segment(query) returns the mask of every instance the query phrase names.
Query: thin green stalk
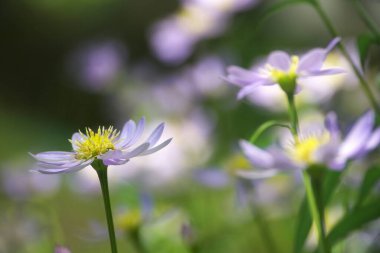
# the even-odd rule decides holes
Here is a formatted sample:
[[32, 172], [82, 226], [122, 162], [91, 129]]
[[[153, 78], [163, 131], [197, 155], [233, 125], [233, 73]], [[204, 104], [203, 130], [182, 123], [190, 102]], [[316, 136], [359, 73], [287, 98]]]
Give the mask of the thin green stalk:
[[[371, 89], [369, 84], [365, 79], [361, 73], [359, 69], [354, 63], [352, 59], [342, 43], [343, 42], [339, 42], [338, 47], [341, 52], [350, 64], [355, 74], [359, 80], [360, 84], [372, 107], [376, 113], [376, 114], [380, 116], [380, 108], [378, 103]], [[332, 37], [338, 37], [338, 34], [335, 28], [327, 15], [322, 8], [318, 1], [319, 0], [311, 0], [311, 3], [320, 17], [321, 18]]]
[[298, 141], [299, 122], [299, 121], [294, 99], [294, 95], [291, 95], [287, 94], [288, 104], [288, 111], [290, 119], [291, 126], [291, 130], [293, 135], [295, 139], [295, 141]]
[[380, 38], [380, 30], [378, 27], [378, 26], [372, 18], [368, 13], [361, 2], [362, 1], [357, 0], [353, 0], [353, 2], [356, 8], [355, 9], [364, 22], [374, 35], [378, 38]]
[[[314, 191], [310, 175], [309, 176], [305, 169], [303, 173], [303, 178], [305, 189], [310, 211], [313, 219], [317, 227], [318, 231], [319, 242], [321, 253], [330, 253], [330, 249], [329, 249], [324, 228], [324, 210], [323, 206], [322, 201], [318, 202], [318, 196], [316, 195], [316, 191]], [[295, 139], [295, 143], [299, 141], [299, 125], [298, 116], [296, 108], [294, 99], [294, 95], [290, 94], [287, 94], [288, 102], [288, 108], [292, 128], [292, 132]]]
[[313, 186], [312, 178], [311, 177], [307, 172], [308, 171], [304, 171], [303, 174], [303, 179], [305, 187], [310, 210], [311, 213], [314, 221], [315, 221], [318, 233], [319, 241], [319, 248], [321, 253], [331, 253], [328, 243], [326, 239], [326, 236], [324, 220], [324, 209], [320, 198], [318, 198], [318, 195]]
[[251, 136], [250, 141], [253, 145], [259, 137], [266, 131], [271, 128], [277, 126], [277, 127], [281, 127], [289, 129], [291, 128], [286, 124], [278, 122], [279, 121], [271, 120], [273, 121], [268, 121], [264, 123], [260, 126], [257, 129]]
[[111, 252], [113, 253], [117, 253], [117, 248], [116, 239], [113, 221], [111, 205], [110, 200], [108, 184], [107, 167], [100, 161], [96, 160], [93, 165], [98, 175], [101, 187], [103, 198], [106, 215], [109, 236], [111, 248]]

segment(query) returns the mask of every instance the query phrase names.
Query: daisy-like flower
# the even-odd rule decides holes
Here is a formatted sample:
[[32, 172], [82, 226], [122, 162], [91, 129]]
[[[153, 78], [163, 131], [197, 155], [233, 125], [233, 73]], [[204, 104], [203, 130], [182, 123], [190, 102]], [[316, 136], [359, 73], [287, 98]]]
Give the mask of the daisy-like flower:
[[137, 124], [132, 120], [126, 122], [121, 132], [118, 131], [112, 127], [106, 128], [100, 126], [96, 132], [89, 128], [86, 128], [85, 133], [80, 132], [74, 133], [70, 141], [74, 150], [70, 152], [56, 151], [52, 151], [35, 154], [31, 154], [37, 161], [37, 171], [47, 174], [69, 173], [80, 170], [90, 165], [97, 160], [102, 160], [104, 165], [119, 165], [127, 163], [133, 157], [149, 155], [163, 148], [170, 143], [171, 138], [166, 140], [160, 144], [156, 145], [162, 135], [164, 128], [164, 122], [157, 126], [145, 142], [135, 147], [133, 147], [140, 138], [143, 133], [146, 119], [142, 118]]
[[[349, 160], [360, 158], [364, 156], [379, 145], [380, 141], [380, 127], [374, 130], [375, 120], [375, 116], [373, 112], [369, 111], [360, 118], [353, 126], [345, 138], [342, 138], [338, 125], [336, 114], [332, 112], [328, 114], [325, 120], [325, 126], [319, 130], [313, 129], [314, 133], [308, 133], [308, 131], [304, 131], [305, 135], [301, 133], [300, 137], [287, 147], [271, 147], [264, 150], [244, 140], [240, 142], [240, 147], [253, 166], [259, 169], [281, 170], [300, 169], [305, 169], [313, 165], [322, 164], [333, 170], [339, 170], [343, 169]], [[240, 171], [239, 175], [250, 178], [256, 176], [257, 172], [252, 172]]]
[[298, 78], [304, 78], [327, 75], [338, 74], [343, 72], [340, 68], [334, 68], [322, 69], [322, 66], [328, 54], [339, 42], [341, 38], [334, 38], [326, 48], [317, 48], [312, 50], [300, 57], [296, 56], [291, 56], [285, 52], [281, 51], [275, 51], [271, 53], [267, 59], [267, 63], [261, 66], [249, 70], [236, 66], [232, 66], [228, 67], [225, 79], [229, 82], [240, 87], [241, 89], [238, 94], [238, 100], [249, 94], [253, 93], [257, 87], [262, 86], [279, 85], [283, 91], [291, 95], [300, 89], [297, 82]]

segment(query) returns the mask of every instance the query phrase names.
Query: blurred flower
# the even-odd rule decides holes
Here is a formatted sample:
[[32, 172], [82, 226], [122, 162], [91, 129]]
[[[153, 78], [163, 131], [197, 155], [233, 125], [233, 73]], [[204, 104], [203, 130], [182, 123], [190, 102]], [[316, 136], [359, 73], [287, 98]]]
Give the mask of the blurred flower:
[[[337, 91], [343, 89], [351, 89], [357, 85], [357, 78], [353, 72], [349, 63], [343, 55], [337, 50], [335, 50], [329, 53], [323, 64], [322, 68], [326, 69], [334, 67], [338, 67], [344, 70], [345, 75], [336, 75], [316, 76], [312, 78], [307, 78], [298, 80], [299, 85], [302, 87], [302, 91], [297, 96], [297, 100], [295, 101], [298, 106], [305, 105], [322, 104], [328, 102]], [[247, 95], [247, 99], [254, 104], [263, 107], [272, 111], [286, 111], [288, 107], [286, 99], [281, 88], [277, 86], [258, 86], [253, 93]], [[352, 58], [357, 59], [357, 50], [353, 47], [348, 47], [347, 49]], [[251, 69], [255, 69], [258, 67], [254, 67]]]
[[214, 37], [222, 32], [225, 28], [228, 20], [233, 13], [251, 6], [258, 0], [225, 0], [215, 1], [193, 0], [185, 0], [178, 11], [172, 15], [158, 22], [152, 29], [150, 36], [150, 42], [156, 56], [161, 60], [167, 63], [176, 64], [181, 63], [190, 56], [196, 43], [201, 40], [207, 38]]
[[[342, 139], [339, 129], [335, 113], [329, 113], [325, 120], [325, 127], [313, 127], [310, 132], [308, 129], [301, 130], [301, 135], [289, 146], [281, 149], [274, 146], [264, 150], [244, 140], [239, 143], [245, 155], [253, 165], [259, 169], [281, 170], [298, 169], [304, 169], [312, 165], [319, 164], [323, 164], [334, 170], [339, 170], [343, 169], [348, 160], [364, 157], [369, 152], [377, 147], [380, 141], [380, 128], [374, 129], [374, 113], [370, 111], [365, 114], [357, 121], [344, 139]], [[241, 171], [238, 175], [249, 178], [255, 178], [259, 172], [251, 172]]]
[[129, 208], [124, 210], [118, 214], [115, 220], [116, 227], [125, 233], [133, 233], [137, 232], [144, 223], [148, 221], [152, 218], [154, 206], [153, 205], [153, 201], [150, 195], [146, 193], [142, 193], [140, 196], [140, 208], [130, 209]]
[[49, 177], [49, 179], [46, 179], [47, 175], [36, 173], [29, 173], [24, 170], [20, 170], [13, 168], [1, 170], [2, 182], [2, 186], [6, 194], [13, 199], [20, 200], [24, 200], [30, 197], [34, 194], [43, 195], [50, 195], [55, 193], [58, 188], [60, 184], [60, 177]]
[[97, 133], [86, 127], [86, 134], [81, 132], [74, 133], [71, 140], [73, 151], [71, 152], [54, 151], [31, 154], [37, 161], [37, 171], [47, 174], [53, 174], [73, 172], [80, 170], [90, 165], [98, 159], [103, 161], [104, 165], [119, 165], [127, 163], [133, 157], [148, 155], [153, 153], [161, 149], [170, 143], [171, 139], [168, 139], [160, 144], [156, 145], [162, 134], [164, 129], [164, 124], [162, 123], [158, 126], [155, 129], [144, 143], [130, 150], [132, 146], [136, 143], [141, 136], [143, 132], [145, 124], [145, 120], [143, 117], [137, 124], [132, 120], [127, 121], [120, 133], [112, 127], [107, 128], [99, 127]]
[[61, 246], [56, 246], [54, 252], [55, 253], [71, 253], [71, 252], [68, 248]]
[[251, 93], [254, 93], [257, 87], [277, 85], [285, 92], [289, 94], [293, 94], [299, 90], [298, 79], [324, 75], [329, 75], [341, 73], [343, 70], [335, 68], [321, 69], [328, 54], [340, 40], [338, 37], [330, 42], [326, 49], [318, 48], [312, 50], [299, 58], [298, 56], [289, 56], [286, 52], [280, 51], [272, 52], [268, 57], [266, 65], [257, 67], [251, 70], [247, 70], [236, 66], [230, 66], [227, 70], [227, 75], [226, 80], [231, 83], [240, 87], [241, 89], [238, 94], [238, 98], [241, 99]]
[[87, 45], [81, 49], [77, 50], [70, 59], [69, 66], [74, 75], [78, 77], [80, 83], [91, 90], [98, 91], [111, 84], [117, 77], [123, 69], [125, 54], [126, 56], [126, 51], [124, 47], [120, 42], [114, 41], [106, 41], [104, 42], [100, 42]]
[[272, 171], [267, 171], [267, 173], [257, 173], [256, 177], [248, 179], [236, 176], [238, 172], [247, 171], [251, 169], [251, 166], [248, 160], [242, 155], [232, 155], [224, 164], [226, 165], [221, 168], [200, 169], [195, 171], [193, 175], [195, 180], [205, 186], [216, 189], [219, 189], [231, 186], [235, 187], [235, 198], [238, 207], [245, 207], [253, 202], [260, 203], [280, 204], [282, 198], [280, 196], [284, 191], [287, 186], [284, 187], [282, 183], [276, 180], [275, 184], [265, 181], [260, 179], [266, 179], [274, 175]]

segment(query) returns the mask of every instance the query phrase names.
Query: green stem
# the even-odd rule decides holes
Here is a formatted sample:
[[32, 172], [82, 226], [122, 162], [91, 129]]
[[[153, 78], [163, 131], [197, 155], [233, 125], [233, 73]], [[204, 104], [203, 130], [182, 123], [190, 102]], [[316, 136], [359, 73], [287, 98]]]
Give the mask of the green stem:
[[112, 212], [109, 193], [108, 182], [107, 170], [107, 166], [105, 166], [101, 160], [95, 160], [93, 164], [92, 165], [96, 171], [97, 172], [101, 187], [103, 198], [106, 215], [109, 236], [111, 248], [111, 252], [113, 253], [117, 253], [117, 248], [116, 239], [113, 221]]
[[368, 13], [361, 2], [362, 1], [357, 0], [353, 0], [353, 2], [356, 8], [355, 9], [364, 22], [374, 35], [378, 38], [380, 38], [380, 31], [377, 24], [374, 21]]
[[255, 132], [251, 135], [250, 139], [250, 143], [254, 144], [259, 137], [267, 130], [273, 127], [281, 127], [289, 129], [291, 128], [286, 124], [278, 122], [278, 121], [273, 120], [271, 121], [266, 122], [259, 126]]
[[294, 95], [291, 95], [287, 94], [288, 104], [288, 111], [290, 119], [291, 126], [291, 130], [293, 135], [295, 139], [295, 141], [298, 141], [298, 137], [299, 125], [298, 116], [296, 108], [294, 99]]
[[303, 173], [303, 179], [304, 183], [310, 211], [314, 221], [315, 221], [318, 233], [319, 241], [319, 247], [321, 253], [329, 253], [331, 252], [327, 241], [326, 236], [324, 220], [324, 210], [322, 200], [317, 192], [320, 185], [313, 181], [312, 177], [305, 170]]
[[[368, 82], [366, 81], [358, 67], [355, 64], [347, 51], [342, 43], [343, 42], [339, 42], [338, 47], [341, 52], [347, 60], [351, 66], [355, 74], [359, 80], [361, 87], [368, 99], [372, 107], [378, 116], [379, 114], [380, 116], [380, 108], [376, 99], [373, 92], [372, 91]], [[335, 28], [327, 15], [322, 8], [318, 1], [319, 0], [311, 0], [311, 3], [320, 17], [324, 23], [327, 29], [332, 37], [338, 37], [338, 34]]]

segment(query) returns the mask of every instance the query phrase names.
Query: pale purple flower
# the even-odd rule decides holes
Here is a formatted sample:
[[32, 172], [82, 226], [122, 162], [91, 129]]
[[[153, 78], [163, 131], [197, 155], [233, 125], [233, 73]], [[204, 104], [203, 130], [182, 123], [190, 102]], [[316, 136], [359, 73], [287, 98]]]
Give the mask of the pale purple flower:
[[267, 59], [267, 64], [253, 69], [248, 70], [237, 66], [232, 66], [228, 67], [225, 79], [229, 82], [240, 87], [241, 89], [238, 94], [239, 100], [249, 94], [254, 93], [257, 87], [264, 86], [279, 85], [284, 90], [288, 84], [287, 82], [296, 82], [296, 87], [290, 92], [296, 92], [300, 90], [297, 80], [301, 78], [305, 78], [317, 76], [330, 75], [342, 73], [342, 70], [337, 68], [332, 68], [322, 69], [322, 66], [328, 54], [339, 42], [341, 38], [334, 38], [325, 49], [321, 48], [317, 48], [312, 50], [300, 57], [296, 56], [291, 56], [285, 52], [281, 51], [275, 51], [270, 54]]
[[69, 152], [57, 151], [52, 151], [35, 154], [31, 154], [37, 161], [37, 171], [47, 174], [69, 173], [70, 172], [78, 171], [90, 165], [97, 159], [102, 160], [105, 166], [126, 164], [130, 159], [139, 156], [143, 156], [151, 154], [161, 149], [170, 143], [171, 138], [166, 140], [160, 144], [156, 145], [162, 135], [164, 128], [164, 123], [159, 124], [145, 141], [139, 145], [135, 145], [143, 133], [146, 119], [142, 118], [137, 124], [132, 120], [126, 122], [121, 132], [117, 131], [113, 127], [105, 128], [98, 128], [97, 132], [87, 128], [85, 133], [80, 132], [74, 133], [71, 140], [73, 151]]
[[[314, 127], [313, 132], [304, 131], [304, 135], [301, 133], [299, 138], [285, 147], [272, 146], [266, 149], [262, 149], [244, 140], [240, 141], [240, 146], [244, 154], [255, 168], [276, 171], [298, 169], [304, 169], [314, 164], [324, 164], [329, 168], [335, 170], [342, 170], [345, 166], [347, 161], [363, 157], [369, 152], [377, 147], [380, 142], [380, 128], [374, 129], [375, 125], [375, 115], [371, 110], [362, 116], [353, 126], [344, 139], [342, 137], [338, 126], [336, 114], [332, 112], [326, 116], [324, 128], [317, 132]], [[238, 173], [243, 177], [254, 178], [261, 172], [252, 172], [242, 171]]]

